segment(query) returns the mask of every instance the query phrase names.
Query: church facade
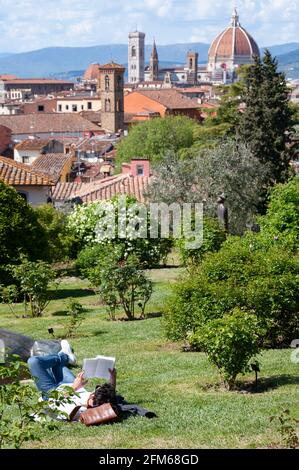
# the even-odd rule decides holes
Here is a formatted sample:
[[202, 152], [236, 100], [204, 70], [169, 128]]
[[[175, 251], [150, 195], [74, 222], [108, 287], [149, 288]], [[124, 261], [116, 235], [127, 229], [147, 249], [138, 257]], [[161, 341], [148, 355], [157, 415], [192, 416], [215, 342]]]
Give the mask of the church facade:
[[198, 52], [188, 51], [185, 66], [169, 68], [159, 68], [159, 61], [158, 52], [155, 41], [152, 49], [149, 66], [144, 67], [145, 47], [144, 43], [145, 33], [136, 32], [129, 34], [128, 76], [130, 84], [164, 82], [165, 86], [180, 85], [178, 84], [190, 86], [205, 83], [232, 83], [236, 78], [236, 69], [242, 65], [253, 64], [255, 56], [260, 56], [259, 48], [252, 36], [242, 27], [239, 20], [239, 16], [235, 8], [229, 26], [216, 37], [210, 46], [207, 65], [198, 64]]

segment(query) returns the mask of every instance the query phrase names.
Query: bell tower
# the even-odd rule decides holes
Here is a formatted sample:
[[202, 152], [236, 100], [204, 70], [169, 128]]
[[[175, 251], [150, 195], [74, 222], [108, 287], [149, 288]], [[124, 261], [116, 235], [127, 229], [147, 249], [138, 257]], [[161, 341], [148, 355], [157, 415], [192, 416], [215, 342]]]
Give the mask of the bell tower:
[[188, 83], [196, 85], [197, 84], [198, 68], [198, 53], [189, 51], [187, 55], [187, 59], [188, 77]]
[[153, 47], [150, 59], [150, 81], [157, 81], [159, 78], [159, 60], [156, 45], [154, 39]]
[[128, 82], [133, 84], [145, 81], [144, 80], [145, 56], [145, 33], [136, 31], [129, 33], [128, 56]]
[[101, 99], [101, 128], [112, 133], [116, 133], [124, 128], [124, 76], [125, 68], [113, 62], [99, 67], [100, 76], [99, 81], [99, 88]]

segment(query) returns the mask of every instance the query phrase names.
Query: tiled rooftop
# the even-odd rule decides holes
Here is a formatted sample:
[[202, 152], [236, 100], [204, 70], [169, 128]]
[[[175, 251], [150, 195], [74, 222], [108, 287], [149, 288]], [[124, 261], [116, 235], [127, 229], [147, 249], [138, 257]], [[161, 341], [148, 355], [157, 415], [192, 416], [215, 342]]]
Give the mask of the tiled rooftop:
[[0, 156], [0, 180], [11, 186], [23, 185], [38, 186], [54, 186], [55, 184], [52, 177], [34, 169], [28, 165], [20, 163], [8, 158]]

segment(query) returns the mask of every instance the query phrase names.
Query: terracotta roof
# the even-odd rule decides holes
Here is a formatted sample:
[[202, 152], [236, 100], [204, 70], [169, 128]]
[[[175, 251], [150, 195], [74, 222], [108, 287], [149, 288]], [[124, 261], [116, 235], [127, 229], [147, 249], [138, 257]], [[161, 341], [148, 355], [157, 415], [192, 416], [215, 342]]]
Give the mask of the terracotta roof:
[[113, 62], [111, 63], [109, 63], [104, 65], [100, 65], [99, 69], [101, 70], [104, 69], [102, 70], [108, 69], [106, 70], [110, 69], [114, 69], [125, 70], [125, 67], [121, 65], [117, 64]]
[[26, 139], [19, 143], [15, 146], [15, 149], [20, 150], [41, 150], [49, 144], [52, 140], [53, 139]]
[[46, 133], [55, 132], [59, 133], [70, 132], [99, 131], [99, 127], [87, 120], [83, 118], [77, 113], [46, 113], [42, 114], [12, 115], [0, 115], [0, 124], [5, 125], [12, 129], [12, 134], [23, 134]]
[[67, 163], [71, 163], [74, 157], [70, 154], [58, 153], [53, 154], [47, 154], [41, 155], [32, 163], [31, 168], [45, 174], [50, 175], [58, 180], [64, 168]]
[[31, 166], [20, 163], [8, 158], [0, 156], [0, 180], [11, 186], [23, 185], [38, 186], [54, 186], [55, 184], [52, 177], [41, 172], [33, 169]]
[[199, 102], [195, 99], [191, 99], [185, 96], [176, 90], [174, 89], [149, 90], [148, 90], [138, 90], [132, 93], [138, 93], [143, 95], [163, 105], [169, 109], [195, 109], [199, 108]]
[[53, 192], [53, 201], [63, 201], [71, 199], [75, 197], [80, 197], [83, 202], [90, 202], [110, 199], [116, 195], [125, 194], [135, 196], [138, 201], [143, 202], [145, 199], [144, 194], [147, 190], [151, 177], [147, 177], [137, 176], [133, 177], [128, 174], [122, 175], [122, 174], [89, 183], [57, 183]]
[[100, 75], [99, 70], [100, 64], [96, 63], [92, 64], [90, 64], [86, 70], [83, 77], [83, 80], [88, 81], [90, 81], [98, 79]]
[[23, 85], [21, 84], [61, 84], [59, 85], [65, 84], [70, 85], [74, 85], [74, 83], [70, 81], [53, 79], [39, 78], [28, 78], [24, 79], [20, 78], [12, 79], [1, 79], [5, 81], [6, 84], [14, 85], [15, 84]]
[[79, 114], [85, 119], [93, 123], [101, 123], [101, 112], [99, 111], [81, 111]]

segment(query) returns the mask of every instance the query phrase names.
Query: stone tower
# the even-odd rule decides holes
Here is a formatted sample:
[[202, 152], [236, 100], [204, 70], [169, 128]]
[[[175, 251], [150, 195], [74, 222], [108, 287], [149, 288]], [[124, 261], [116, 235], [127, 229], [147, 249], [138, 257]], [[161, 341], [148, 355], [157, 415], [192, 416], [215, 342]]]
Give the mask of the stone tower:
[[198, 70], [198, 53], [189, 51], [187, 55], [187, 59], [188, 77], [188, 83], [193, 84], [197, 84]]
[[150, 61], [150, 81], [157, 81], [159, 78], [159, 62], [157, 50], [156, 45], [154, 40]]
[[99, 88], [101, 99], [101, 128], [112, 133], [116, 133], [124, 128], [124, 76], [125, 68], [113, 62], [99, 67], [100, 76], [99, 81]]
[[133, 84], [145, 81], [144, 80], [145, 56], [145, 34], [141, 32], [136, 32], [129, 33], [128, 56], [128, 82]]

